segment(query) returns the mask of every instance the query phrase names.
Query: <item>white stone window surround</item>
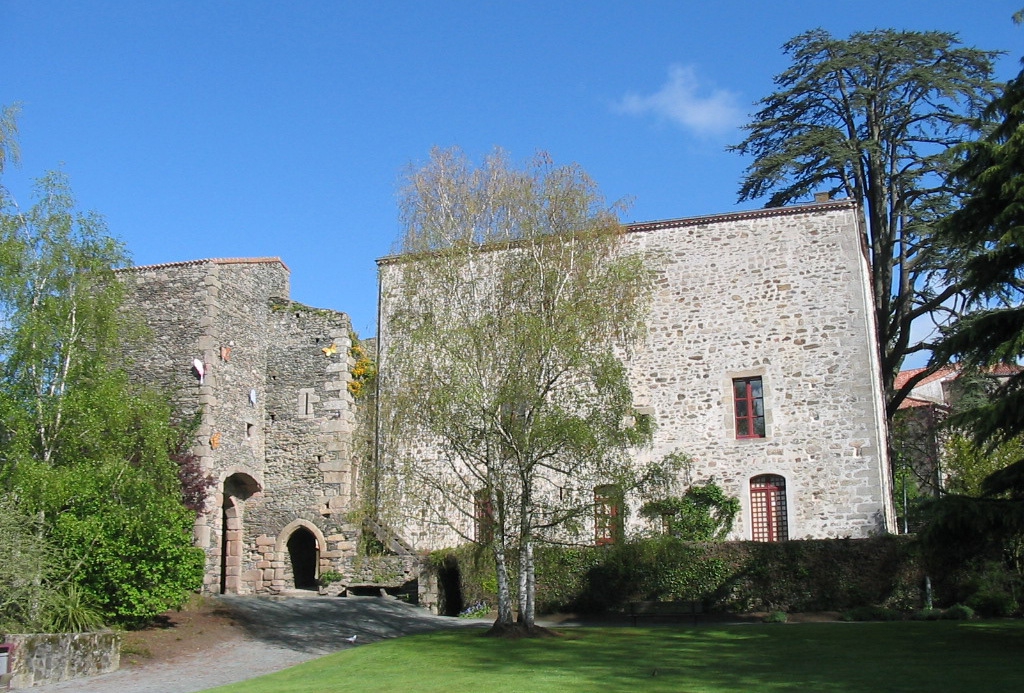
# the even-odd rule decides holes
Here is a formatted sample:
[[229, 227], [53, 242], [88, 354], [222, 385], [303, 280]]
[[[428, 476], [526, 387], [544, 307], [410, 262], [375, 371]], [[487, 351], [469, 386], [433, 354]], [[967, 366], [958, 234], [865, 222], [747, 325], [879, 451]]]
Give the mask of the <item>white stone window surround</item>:
[[[771, 441], [773, 437], [773, 420], [774, 400], [771, 379], [764, 367], [732, 371], [725, 373], [721, 384], [723, 416], [725, 437], [731, 442], [740, 445], [761, 444]], [[765, 436], [737, 437], [736, 430], [734, 388], [734, 381], [740, 379], [761, 378], [764, 412]]]

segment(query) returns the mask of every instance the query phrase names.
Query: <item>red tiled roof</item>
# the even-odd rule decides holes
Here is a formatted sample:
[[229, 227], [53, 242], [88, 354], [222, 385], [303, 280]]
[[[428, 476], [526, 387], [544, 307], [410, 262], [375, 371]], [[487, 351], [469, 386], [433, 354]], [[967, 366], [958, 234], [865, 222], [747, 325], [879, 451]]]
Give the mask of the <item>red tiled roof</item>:
[[[925, 377], [915, 385], [915, 387], [951, 376], [955, 375], [959, 372], [959, 367], [954, 365], [949, 365], [940, 368], [935, 372]], [[900, 389], [913, 377], [928, 369], [925, 368], [918, 368], [899, 372], [894, 381], [894, 389]]]

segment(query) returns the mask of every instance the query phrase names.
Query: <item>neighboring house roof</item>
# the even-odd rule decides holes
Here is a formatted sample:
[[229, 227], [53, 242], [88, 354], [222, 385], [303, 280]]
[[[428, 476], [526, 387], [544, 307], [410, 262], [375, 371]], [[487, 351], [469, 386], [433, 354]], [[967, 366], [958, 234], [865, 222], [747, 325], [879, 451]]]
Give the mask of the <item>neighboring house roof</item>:
[[[915, 387], [915, 389], [923, 385], [939, 380], [947, 379], [951, 377], [955, 378], [959, 373], [959, 368], [950, 364], [941, 368], [921, 380]], [[898, 390], [904, 386], [913, 377], [928, 369], [925, 368], [918, 368], [899, 372], [896, 377], [894, 383], [894, 388]]]
[[929, 400], [912, 397], [908, 396], [898, 405], [898, 409], [901, 410], [933, 406], [938, 406], [939, 403]]
[[[958, 364], [944, 366], [926, 376], [916, 383], [910, 393], [899, 405], [900, 410], [929, 406], [946, 406], [950, 405], [948, 389], [942, 387], [943, 383], [956, 380], [960, 377], [962, 370]], [[993, 377], [1007, 377], [1022, 372], [1022, 367], [1010, 364], [999, 364], [988, 369], [987, 375]], [[898, 390], [903, 387], [915, 376], [927, 370], [926, 368], [904, 370], [898, 373], [894, 381], [894, 388]]]

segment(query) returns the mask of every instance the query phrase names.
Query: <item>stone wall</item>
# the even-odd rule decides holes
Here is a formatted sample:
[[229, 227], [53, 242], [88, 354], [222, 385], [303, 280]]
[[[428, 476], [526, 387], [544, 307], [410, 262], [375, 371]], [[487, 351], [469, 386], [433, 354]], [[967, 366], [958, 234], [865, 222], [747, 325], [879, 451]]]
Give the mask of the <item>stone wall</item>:
[[[752, 539], [752, 479], [766, 475], [784, 478], [788, 538], [864, 537], [894, 529], [884, 414], [866, 259], [862, 249], [859, 207], [850, 201], [836, 201], [792, 207], [631, 225], [624, 239], [623, 252], [641, 254], [657, 276], [646, 341], [626, 361], [637, 410], [654, 418], [656, 426], [652, 447], [635, 451], [634, 459], [642, 463], [679, 451], [694, 459], [693, 468], [680, 478], [680, 487], [712, 480], [741, 501], [742, 510], [731, 539]], [[765, 436], [741, 439], [736, 433], [733, 379], [759, 377], [765, 390]], [[400, 338], [389, 332], [389, 296], [396, 296], [400, 273], [387, 257], [381, 261], [381, 305], [380, 345], [384, 370], [389, 349], [402, 349]], [[438, 456], [430, 441], [399, 439], [393, 461], [407, 457], [427, 466]], [[411, 518], [406, 530], [419, 550], [459, 543], [454, 533], [426, 532]], [[585, 543], [594, 541], [592, 525], [574, 538]], [[471, 512], [466, 512], [461, 532], [471, 534]], [[383, 409], [389, 393], [381, 391]]]
[[119, 668], [121, 637], [116, 633], [108, 631], [96, 633], [59, 634], [11, 634], [0, 637], [0, 642], [8, 648], [8, 675], [0, 670], [0, 687], [6, 677], [10, 689], [20, 689], [115, 671]]
[[[862, 537], [894, 528], [882, 400], [867, 264], [862, 251], [858, 206], [846, 201], [632, 226], [625, 250], [644, 252], [657, 274], [656, 291], [650, 316], [648, 341], [629, 362], [637, 406], [653, 412], [657, 426], [651, 457], [657, 458], [677, 450], [697, 458], [691, 481], [715, 480], [726, 492], [741, 499], [744, 508], [733, 538], [751, 538], [750, 479], [763, 474], [781, 475], [786, 481], [790, 538]], [[766, 436], [738, 439], [734, 426], [732, 378], [761, 376], [765, 392]]]
[[[302, 533], [315, 562], [314, 575], [325, 569], [343, 570], [342, 558], [353, 553], [359, 530], [344, 521], [354, 506], [353, 434], [357, 414], [355, 402], [347, 387], [351, 365], [349, 317], [339, 312], [311, 308], [289, 300], [289, 269], [276, 257], [232, 260], [206, 260], [133, 268], [119, 273], [128, 288], [126, 308], [141, 316], [150, 333], [128, 353], [134, 378], [166, 390], [183, 422], [198, 414], [200, 421], [193, 450], [215, 483], [205, 509], [196, 520], [196, 541], [207, 553], [205, 590], [239, 593], [278, 592], [295, 586], [292, 555], [288, 542], [294, 532]], [[203, 363], [203, 378], [193, 366], [194, 359]]]

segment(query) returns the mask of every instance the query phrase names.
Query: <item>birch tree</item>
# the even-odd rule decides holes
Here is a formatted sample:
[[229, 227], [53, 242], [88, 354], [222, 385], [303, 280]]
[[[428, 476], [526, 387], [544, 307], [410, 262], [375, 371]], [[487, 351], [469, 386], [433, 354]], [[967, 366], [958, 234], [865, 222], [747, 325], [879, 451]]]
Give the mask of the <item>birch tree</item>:
[[[381, 393], [388, 426], [384, 452], [391, 455], [402, 480], [405, 500], [425, 520], [441, 524], [488, 546], [495, 560], [499, 603], [496, 630], [533, 630], [535, 579], [533, 556], [535, 543], [576, 534], [592, 517], [596, 484], [615, 484], [624, 489], [635, 486], [647, 470], [635, 467], [627, 451], [649, 439], [649, 421], [633, 415], [630, 387], [621, 357], [644, 335], [651, 278], [641, 256], [622, 252], [623, 230], [594, 183], [578, 166], [555, 166], [542, 154], [521, 170], [513, 167], [504, 153], [497, 150], [476, 167], [460, 150], [434, 150], [427, 165], [409, 172], [401, 197], [403, 231], [398, 256], [383, 263]], [[400, 448], [409, 452], [413, 440], [437, 453], [429, 462], [410, 454], [395, 461]], [[513, 625], [513, 584], [517, 584], [518, 626]], [[472, 536], [473, 520], [487, 524], [481, 536]]]
[[[129, 262], [124, 247], [110, 236], [100, 215], [79, 211], [65, 177], [58, 171], [38, 180], [34, 204], [24, 209], [1, 187], [0, 196], [0, 488], [10, 512], [33, 517], [30, 526], [36, 545], [51, 547], [44, 562], [23, 561], [19, 584], [29, 584], [36, 594], [64, 594], [76, 600], [81, 596], [101, 609], [107, 619], [133, 625], [182, 602], [188, 591], [201, 585], [204, 553], [190, 545], [195, 514], [184, 507], [177, 465], [169, 456], [178, 442], [167, 401], [129, 382], [123, 357], [125, 339], [133, 336], [132, 321], [121, 310], [121, 285], [113, 271]], [[14, 117], [0, 120], [0, 151], [13, 152]], [[17, 534], [0, 534], [0, 554], [20, 551]], [[35, 602], [31, 609], [18, 611], [37, 624], [43, 613]]]

